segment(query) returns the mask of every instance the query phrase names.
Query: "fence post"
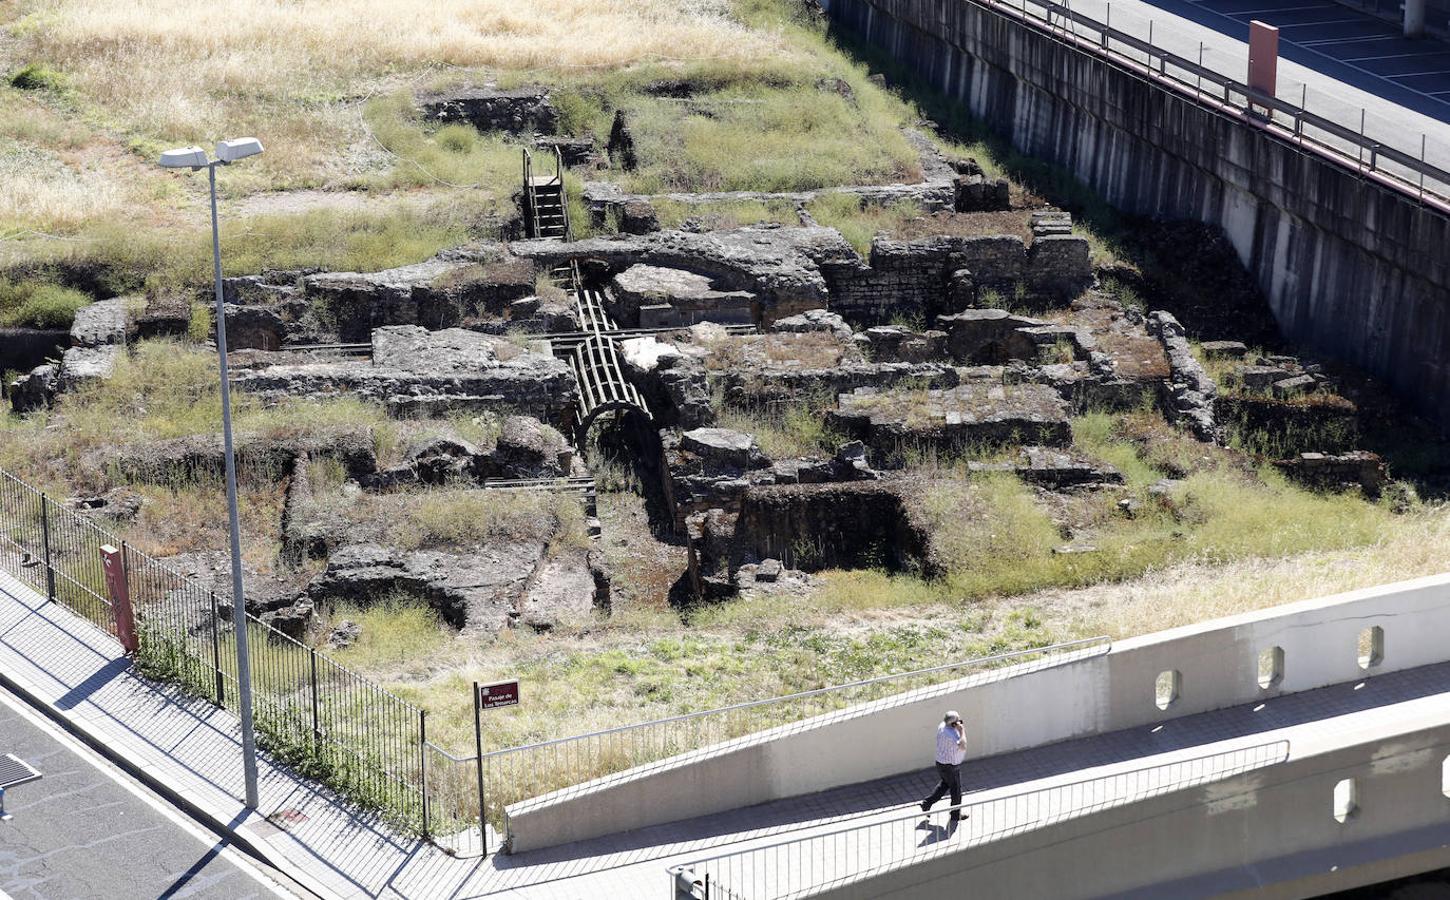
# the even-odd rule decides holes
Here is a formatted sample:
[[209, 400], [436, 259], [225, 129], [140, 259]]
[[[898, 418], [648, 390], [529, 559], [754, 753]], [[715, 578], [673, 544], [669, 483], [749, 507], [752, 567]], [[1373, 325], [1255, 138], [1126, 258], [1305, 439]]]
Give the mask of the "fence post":
[[1358, 163], [1361, 176], [1363, 173], [1364, 139], [1366, 115], [1366, 111], [1362, 106], [1361, 115], [1361, 121], [1359, 135], [1360, 139], [1358, 143]]
[[130, 568], [129, 563], [129, 545], [127, 541], [123, 540], [121, 544], [121, 551], [122, 576], [128, 597], [130, 597], [131, 591], [131, 585], [129, 575]]
[[220, 666], [219, 629], [219, 613], [217, 599], [214, 592], [209, 592], [211, 603], [211, 637], [216, 696], [215, 702], [218, 708], [225, 708], [224, 679]]
[[1425, 174], [1424, 167], [1426, 156], [1426, 144], [1427, 138], [1426, 134], [1422, 133], [1422, 144], [1420, 158], [1421, 166], [1419, 173], [1419, 198], [1423, 203], [1424, 197], [1424, 190]]
[[136, 610], [139, 598], [133, 598], [131, 592], [129, 556], [129, 543], [123, 540], [121, 544], [120, 564], [121, 568], [120, 576], [123, 589], [118, 607], [113, 613], [118, 638], [126, 650], [133, 655], [139, 651], [139, 637], [136, 626]]
[[426, 710], [419, 709], [419, 755], [421, 788], [422, 834], [424, 840], [430, 840], [429, 799], [427, 772], [427, 749]]
[[314, 752], [316, 752], [320, 743], [317, 670], [317, 655], [314, 647], [309, 649], [311, 696], [312, 726]]
[[479, 809], [479, 823], [483, 854], [486, 859], [488, 853], [483, 754], [481, 732], [481, 715], [479, 686], [477, 682], [473, 682], [472, 688], [476, 743], [476, 766]]
[[52, 559], [48, 511], [49, 503], [47, 496], [41, 492], [40, 497], [42, 512], [42, 528], [44, 561], [46, 572], [47, 597], [49, 602], [54, 602], [56, 598], [54, 571], [52, 564]]

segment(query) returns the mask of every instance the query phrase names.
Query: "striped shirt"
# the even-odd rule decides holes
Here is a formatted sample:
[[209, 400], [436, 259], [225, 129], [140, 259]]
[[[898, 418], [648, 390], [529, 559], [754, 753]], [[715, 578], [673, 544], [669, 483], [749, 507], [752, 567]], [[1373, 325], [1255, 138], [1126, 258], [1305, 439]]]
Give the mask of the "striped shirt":
[[959, 735], [955, 727], [942, 722], [938, 729], [936, 739], [936, 762], [951, 765], [960, 765], [964, 760], [966, 751], [959, 743], [963, 736]]

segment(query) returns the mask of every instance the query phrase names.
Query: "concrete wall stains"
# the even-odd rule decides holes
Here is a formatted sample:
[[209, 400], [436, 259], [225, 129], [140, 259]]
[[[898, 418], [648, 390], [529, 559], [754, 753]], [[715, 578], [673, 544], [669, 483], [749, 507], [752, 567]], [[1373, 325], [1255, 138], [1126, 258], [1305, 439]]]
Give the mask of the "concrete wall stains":
[[881, 48], [1006, 137], [1022, 152], [1067, 168], [1116, 206], [1131, 213], [1198, 220], [1221, 226], [1264, 291], [1286, 336], [1320, 353], [1336, 356], [1375, 374], [1444, 427], [1450, 421], [1450, 218], [1391, 188], [1364, 179], [1335, 161], [1305, 152], [1276, 136], [971, 2], [931, 0], [832, 0], [829, 14], [843, 26]]

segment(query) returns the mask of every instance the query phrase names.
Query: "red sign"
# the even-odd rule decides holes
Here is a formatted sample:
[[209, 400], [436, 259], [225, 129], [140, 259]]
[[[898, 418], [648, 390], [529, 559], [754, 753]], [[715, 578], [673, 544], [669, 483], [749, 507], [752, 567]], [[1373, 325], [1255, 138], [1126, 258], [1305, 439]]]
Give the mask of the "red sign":
[[518, 705], [520, 693], [519, 681], [513, 680], [478, 687], [478, 703], [480, 709], [490, 709]]
[[134, 653], [138, 647], [133, 611], [129, 595], [129, 589], [122, 551], [110, 545], [104, 545], [101, 550], [105, 579], [114, 617], [117, 637], [126, 653]]

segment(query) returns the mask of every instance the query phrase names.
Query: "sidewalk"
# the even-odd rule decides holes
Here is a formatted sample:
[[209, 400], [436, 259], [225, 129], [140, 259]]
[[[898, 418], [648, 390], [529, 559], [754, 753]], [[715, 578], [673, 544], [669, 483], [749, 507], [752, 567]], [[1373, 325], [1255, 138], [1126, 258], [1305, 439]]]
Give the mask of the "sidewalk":
[[[665, 896], [668, 867], [793, 839], [832, 846], [829, 834], [840, 828], [896, 820], [930, 789], [932, 777], [924, 771], [519, 855], [458, 860], [421, 841], [402, 837], [357, 813], [322, 789], [262, 760], [260, 778], [263, 818], [242, 809], [238, 726], [234, 719], [206, 702], [149, 683], [134, 675], [115, 642], [94, 626], [0, 573], [0, 683], [43, 704], [72, 729], [195, 814], [210, 820], [274, 866], [326, 897], [436, 898], [495, 897], [566, 900]], [[1296, 758], [1340, 745], [1450, 721], [1450, 662], [1275, 698], [1266, 702], [1187, 716], [1160, 725], [1086, 737], [973, 762], [965, 780], [975, 804], [1037, 790], [1068, 791], [1073, 782], [1283, 740]], [[818, 867], [814, 852], [771, 867], [788, 881], [791, 867]], [[971, 825], [940, 848], [942, 853], [970, 842]]]
[[404, 896], [391, 886], [405, 868], [410, 870], [410, 897], [449, 896], [457, 892], [479, 861], [454, 860], [429, 844], [396, 835], [380, 823], [360, 817], [325, 790], [261, 758], [258, 765], [261, 808], [272, 820], [246, 810], [238, 798], [243, 794], [239, 724], [233, 716], [200, 699], [143, 680], [132, 671], [117, 642], [85, 620], [0, 571], [0, 683], [30, 701], [41, 704], [67, 728], [189, 812], [235, 834], [240, 844], [323, 897]]

